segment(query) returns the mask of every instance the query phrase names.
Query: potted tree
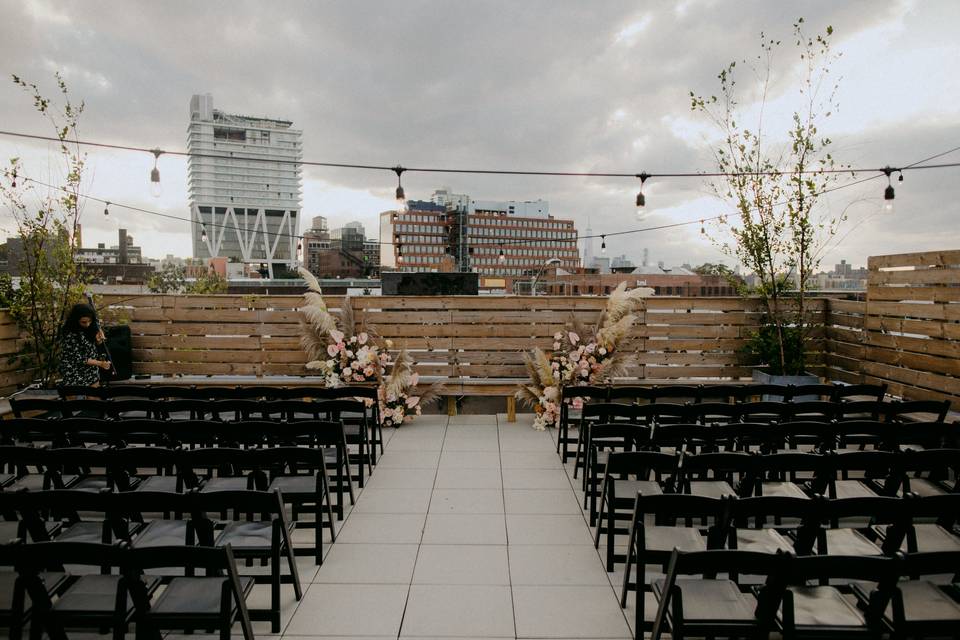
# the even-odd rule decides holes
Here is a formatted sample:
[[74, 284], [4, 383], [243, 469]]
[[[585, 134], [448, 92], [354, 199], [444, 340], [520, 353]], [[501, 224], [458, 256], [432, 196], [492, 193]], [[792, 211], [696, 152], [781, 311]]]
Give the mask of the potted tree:
[[[840, 55], [831, 50], [832, 26], [813, 38], [804, 35], [802, 18], [792, 25], [800, 72], [798, 107], [793, 110], [786, 131], [771, 133], [764, 118], [768, 100], [773, 97], [773, 58], [782, 42], [761, 35], [760, 55], [744, 65], [753, 76], [750, 99], [741, 104], [736, 78], [737, 62], [732, 62], [719, 73], [720, 95], [703, 96], [691, 91], [691, 109], [708, 120], [720, 133], [719, 141], [712, 149], [717, 174], [722, 174], [709, 185], [715, 195], [733, 207], [734, 212], [716, 219], [716, 232], [709, 235], [717, 247], [754, 275], [747, 281], [731, 280], [743, 296], [758, 300], [762, 316], [758, 328], [748, 336], [745, 351], [758, 366], [753, 377], [758, 381], [793, 384], [819, 381], [817, 376], [806, 373], [807, 347], [821, 322], [812, 315], [808, 289], [830, 239], [847, 216], [823, 211], [822, 198], [845, 174], [836, 171], [850, 168], [837, 163], [830, 152], [831, 139], [821, 133], [822, 124], [837, 110], [836, 94], [838, 85], [829, 72]], [[766, 114], [775, 123], [777, 115]]]

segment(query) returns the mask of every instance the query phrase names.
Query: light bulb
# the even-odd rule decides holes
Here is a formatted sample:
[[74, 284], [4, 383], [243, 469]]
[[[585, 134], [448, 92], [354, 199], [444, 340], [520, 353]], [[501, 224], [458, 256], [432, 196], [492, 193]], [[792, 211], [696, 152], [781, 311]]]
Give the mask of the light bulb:
[[201, 238], [200, 236], [201, 242], [202, 242], [206, 243], [208, 239], [207, 233], [205, 229], [202, 226], [201, 231]]
[[104, 213], [104, 217], [109, 216], [109, 202], [106, 202], [105, 204]]
[[158, 168], [154, 167], [151, 171], [151, 176], [150, 193], [152, 197], [157, 198], [161, 197], [162, 191], [162, 187], [160, 181], [160, 176]]
[[895, 190], [891, 183], [885, 189], [884, 195], [883, 212], [891, 215], [894, 212]]
[[601, 236], [602, 240], [601, 247], [601, 254], [605, 254], [606, 252], [605, 236]]
[[160, 182], [160, 172], [157, 164], [160, 156], [163, 152], [159, 149], [154, 149], [152, 152], [155, 158], [155, 163], [150, 175], [150, 193], [155, 198], [159, 198], [162, 192], [162, 188]]

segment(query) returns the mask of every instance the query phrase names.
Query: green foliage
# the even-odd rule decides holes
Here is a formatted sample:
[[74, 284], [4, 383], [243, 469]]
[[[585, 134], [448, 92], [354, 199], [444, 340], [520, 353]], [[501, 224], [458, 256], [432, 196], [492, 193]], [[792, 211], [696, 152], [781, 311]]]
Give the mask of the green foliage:
[[[706, 97], [690, 92], [692, 110], [707, 118], [722, 134], [721, 142], [712, 150], [718, 173], [734, 174], [711, 183], [715, 195], [733, 205], [738, 215], [721, 217], [717, 225], [720, 234], [711, 238], [721, 251], [740, 263], [757, 278], [756, 286], [740, 288], [743, 294], [760, 296], [769, 328], [763, 327], [754, 352], [763, 363], [788, 374], [803, 373], [803, 339], [812, 329], [806, 318], [806, 292], [829, 241], [845, 218], [845, 213], [835, 215], [823, 211], [819, 198], [844, 175], [825, 171], [848, 168], [837, 163], [829, 151], [832, 141], [819, 132], [823, 122], [836, 110], [837, 82], [831, 79], [830, 70], [840, 55], [833, 52], [829, 40], [832, 28], [812, 39], [804, 35], [802, 18], [793, 25], [802, 77], [799, 88], [800, 107], [794, 112], [783, 143], [777, 143], [765, 128], [764, 111], [772, 82], [774, 53], [782, 44], [761, 34], [760, 55], [745, 65], [756, 76], [759, 101], [757, 121], [748, 127], [738, 97], [735, 61], [719, 72], [720, 93]], [[771, 334], [775, 339], [776, 350], [767, 349]], [[792, 337], [794, 329], [801, 335], [799, 342]]]
[[185, 277], [183, 267], [168, 263], [161, 270], [156, 272], [148, 279], [147, 284], [149, 291], [162, 294], [171, 293], [179, 293], [185, 288]]
[[199, 277], [193, 282], [188, 284], [186, 288], [186, 293], [191, 294], [219, 294], [226, 293], [228, 286], [226, 279], [212, 271], [204, 276]]
[[[773, 375], [795, 375], [799, 372], [803, 372], [805, 365], [805, 352], [804, 333], [799, 327], [785, 326], [780, 328], [781, 334], [778, 334], [776, 325], [767, 324], [762, 326], [750, 336], [744, 348], [744, 352], [753, 356], [763, 363], [767, 363], [767, 371]], [[781, 364], [781, 347], [785, 357], [785, 364]]]
[[45, 181], [54, 184], [52, 189], [39, 184], [28, 176], [26, 167], [19, 158], [12, 158], [4, 169], [0, 187], [0, 199], [12, 215], [22, 248], [18, 255], [8, 255], [8, 260], [17, 260], [20, 279], [19, 288], [7, 287], [3, 294], [24, 338], [22, 350], [18, 355], [22, 367], [34, 370], [37, 379], [48, 386], [55, 382], [59, 360], [59, 331], [70, 308], [82, 299], [89, 278], [77, 261], [75, 243], [81, 207], [80, 197], [85, 158], [77, 142], [76, 128], [85, 105], [72, 103], [65, 82], [57, 73], [55, 77], [59, 91], [58, 102], [43, 96], [37, 85], [13, 76], [13, 83], [29, 94], [37, 111], [55, 130], [59, 145], [56, 157], [43, 167]]

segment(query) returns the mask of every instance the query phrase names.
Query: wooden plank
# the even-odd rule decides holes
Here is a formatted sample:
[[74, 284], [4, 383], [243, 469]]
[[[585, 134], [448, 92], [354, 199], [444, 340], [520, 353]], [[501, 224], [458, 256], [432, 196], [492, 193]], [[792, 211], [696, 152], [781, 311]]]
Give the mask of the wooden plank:
[[935, 302], [960, 302], [960, 287], [941, 287], [879, 286], [871, 284], [868, 287], [868, 296], [871, 301], [894, 301], [917, 300], [929, 300]]
[[960, 340], [960, 324], [952, 324], [933, 321], [915, 320], [878, 316], [869, 316], [866, 321], [866, 328], [871, 331], [890, 332], [924, 335], [932, 337], [953, 340]]
[[133, 370], [135, 374], [194, 375], [249, 375], [260, 376], [263, 372], [263, 364], [241, 364], [197, 362], [179, 362], [175, 363], [165, 362], [138, 362], [134, 361]]
[[740, 365], [745, 364], [746, 356], [739, 354], [693, 353], [648, 353], [633, 354], [635, 362], [647, 365], [682, 365], [693, 364]]
[[960, 360], [953, 358], [946, 358], [925, 354], [921, 354], [871, 346], [866, 348], [862, 356], [864, 360], [892, 365], [927, 372], [956, 376], [960, 376]]
[[939, 401], [946, 400], [950, 402], [952, 410], [956, 411], [960, 409], [960, 400], [957, 396], [944, 393], [934, 390], [916, 387], [910, 385], [888, 380], [884, 378], [867, 375], [863, 379], [864, 382], [870, 384], [888, 384], [888, 394], [908, 400], [932, 400]]
[[184, 350], [162, 349], [135, 349], [131, 350], [134, 360], [142, 362], [178, 362], [259, 363], [269, 362], [288, 363], [294, 362], [305, 363], [307, 358], [303, 352], [295, 351], [273, 351], [269, 352], [252, 350]]
[[15, 324], [7, 324], [3, 325], [0, 325], [0, 339], [16, 339], [20, 337], [21, 333], [20, 328]]
[[[218, 349], [235, 350], [253, 350], [258, 351], [266, 347], [267, 339], [258, 336], [248, 337], [176, 336], [161, 336], [140, 335], [131, 337], [134, 349], [159, 349], [163, 348], [178, 349], [191, 349], [214, 350]], [[298, 340], [292, 340], [290, 346], [298, 346]], [[279, 348], [279, 345], [272, 345], [270, 349]]]
[[871, 300], [868, 307], [869, 315], [940, 320], [946, 320], [946, 305], [939, 303], [912, 303], [876, 302]]
[[209, 309], [149, 308], [138, 308], [131, 311], [128, 318], [132, 322], [198, 322], [207, 323], [211, 322], [224, 323], [228, 322], [251, 323], [257, 322], [264, 323], [288, 323], [299, 324], [300, 316], [298, 312], [290, 310], [243, 310], [231, 308], [227, 309]]
[[960, 270], [954, 269], [933, 268], [935, 269], [917, 270], [887, 271], [876, 271], [870, 273], [868, 282], [872, 285], [880, 285], [901, 284], [914, 285], [947, 284], [956, 285], [960, 279]]
[[960, 379], [950, 377], [922, 371], [918, 371], [876, 362], [863, 361], [862, 368], [864, 374], [921, 388], [931, 389], [943, 393], [960, 396]]
[[882, 347], [951, 358], [960, 359], [960, 342], [930, 338], [919, 338], [872, 332], [867, 332], [864, 336], [864, 343], [871, 346]]
[[132, 334], [153, 335], [181, 335], [204, 336], [235, 336], [239, 335], [252, 336], [268, 335], [273, 336], [299, 336], [299, 325], [295, 324], [241, 323], [199, 323], [179, 322], [175, 324], [171, 323], [149, 322], [139, 322], [131, 325]]
[[832, 314], [835, 313], [860, 314], [864, 314], [866, 310], [866, 303], [861, 301], [854, 301], [835, 299], [829, 299], [828, 312]]
[[885, 268], [907, 266], [927, 266], [960, 265], [960, 250], [944, 250], [942, 251], [935, 251], [873, 256], [868, 258], [868, 269], [875, 270]]

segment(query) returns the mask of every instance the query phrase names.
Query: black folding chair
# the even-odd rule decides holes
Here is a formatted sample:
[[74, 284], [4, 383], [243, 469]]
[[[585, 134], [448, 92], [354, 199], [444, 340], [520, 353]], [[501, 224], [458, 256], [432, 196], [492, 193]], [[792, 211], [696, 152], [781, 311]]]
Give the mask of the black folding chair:
[[[944, 551], [942, 552], [914, 553], [902, 556], [898, 563], [900, 578], [892, 592], [891, 605], [887, 610], [884, 621], [892, 630], [892, 638], [956, 637], [960, 627], [960, 604], [957, 599], [957, 585], [960, 581], [960, 551]], [[936, 578], [920, 579], [927, 576], [941, 576], [945, 574], [950, 576], [947, 583], [937, 582]]]
[[[659, 605], [653, 626], [652, 639], [658, 640], [669, 625], [671, 638], [683, 638], [688, 635], [715, 637], [767, 637], [774, 626], [774, 617], [783, 598], [785, 582], [784, 573], [790, 556], [786, 554], [773, 554], [734, 550], [712, 550], [693, 552], [674, 550], [670, 559], [665, 580], [654, 582], [653, 591]], [[756, 591], [740, 585], [737, 578], [740, 573], [766, 577], [765, 584]], [[717, 574], [727, 574], [724, 579]]]
[[847, 385], [835, 384], [834, 389], [833, 400], [837, 402], [851, 402], [867, 400], [873, 400], [878, 402], [882, 402], [886, 394], [887, 384], [881, 384], [877, 385], [871, 384], [853, 384]]
[[616, 520], [631, 520], [637, 493], [649, 496], [663, 493], [664, 484], [668, 492], [672, 490], [673, 475], [676, 471], [678, 456], [652, 451], [622, 451], [611, 453], [607, 456], [600, 493], [599, 508], [591, 504], [591, 510], [596, 510], [601, 518], [596, 525], [594, 548], [599, 548], [601, 534], [606, 534], [606, 567], [608, 572], [613, 571], [615, 562], [624, 560], [624, 556], [614, 554], [614, 541], [616, 533], [630, 533], [627, 527], [616, 528]]
[[[791, 558], [788, 564], [788, 586], [784, 594], [779, 626], [784, 638], [798, 639], [811, 638], [823, 639], [832, 638], [842, 639], [859, 637], [878, 638], [885, 630], [882, 624], [883, 613], [888, 605], [897, 573], [896, 560], [888, 557], [838, 556], [805, 556]], [[832, 580], [858, 581], [844, 587], [827, 585]], [[877, 585], [868, 591], [863, 583]], [[845, 592], [851, 594], [856, 600], [844, 596]]]
[[932, 421], [941, 422], [945, 421], [950, 408], [950, 402], [946, 400], [940, 401], [920, 401], [905, 401], [886, 403], [884, 405], [886, 422], [927, 422]]
[[579, 400], [583, 405], [592, 402], [602, 402], [606, 401], [611, 388], [598, 386], [574, 386], [562, 388], [562, 400], [560, 406], [560, 415], [558, 431], [557, 453], [561, 455], [561, 461], [565, 464], [570, 454], [568, 445], [578, 441], [569, 436], [569, 431], [571, 420], [580, 420], [580, 410], [575, 410], [571, 417], [571, 406], [574, 400]]
[[819, 502], [799, 497], [769, 496], [744, 498], [727, 498], [728, 536], [727, 548], [767, 553], [786, 552], [802, 555], [811, 555], [819, 530], [822, 516]]
[[[152, 640], [159, 640], [163, 630], [191, 631], [195, 629], [218, 629], [221, 640], [229, 640], [233, 623], [239, 622], [245, 640], [255, 640], [246, 600], [254, 585], [254, 578], [247, 576], [239, 577], [231, 545], [226, 545], [220, 548], [175, 546], [134, 549], [129, 552], [127, 577], [137, 614], [138, 636]], [[151, 601], [147, 571], [178, 567], [186, 570], [187, 575], [172, 578], [158, 597]], [[194, 575], [199, 568], [205, 572], [202, 576]], [[139, 633], [142, 626], [143, 636]]]

